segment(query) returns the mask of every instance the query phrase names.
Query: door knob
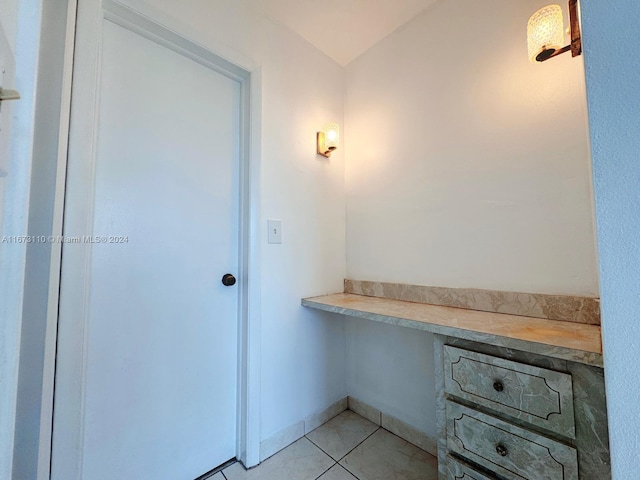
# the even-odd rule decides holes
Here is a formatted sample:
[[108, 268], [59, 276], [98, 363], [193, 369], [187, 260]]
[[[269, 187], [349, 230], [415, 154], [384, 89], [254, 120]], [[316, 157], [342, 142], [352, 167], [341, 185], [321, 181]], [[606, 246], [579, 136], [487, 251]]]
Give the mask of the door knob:
[[235, 285], [236, 281], [236, 279], [232, 274], [226, 273], [222, 278], [222, 284], [225, 286], [231, 286]]

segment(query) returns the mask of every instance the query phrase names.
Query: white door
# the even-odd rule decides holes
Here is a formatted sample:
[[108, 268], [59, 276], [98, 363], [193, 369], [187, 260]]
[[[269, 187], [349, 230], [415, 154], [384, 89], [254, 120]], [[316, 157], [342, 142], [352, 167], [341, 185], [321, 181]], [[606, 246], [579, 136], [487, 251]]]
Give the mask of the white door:
[[101, 1], [89, 0], [79, 2], [64, 233], [52, 451], [52, 479], [57, 480], [83, 479], [192, 480], [236, 455], [238, 286], [223, 286], [221, 279], [225, 273], [237, 274], [239, 249], [239, 145], [241, 88], [239, 82], [158, 42], [104, 18]]

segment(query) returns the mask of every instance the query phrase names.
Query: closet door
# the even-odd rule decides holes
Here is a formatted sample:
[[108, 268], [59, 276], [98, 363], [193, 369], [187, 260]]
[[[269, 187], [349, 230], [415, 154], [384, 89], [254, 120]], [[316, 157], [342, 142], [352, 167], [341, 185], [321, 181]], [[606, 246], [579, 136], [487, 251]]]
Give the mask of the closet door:
[[238, 286], [222, 284], [224, 274], [237, 275], [239, 248], [239, 162], [241, 86], [239, 82], [148, 36], [135, 23], [117, 22], [103, 10], [100, 0], [79, 1], [65, 216], [58, 345], [55, 388], [52, 475], [53, 480], [193, 479], [236, 456], [238, 333]]

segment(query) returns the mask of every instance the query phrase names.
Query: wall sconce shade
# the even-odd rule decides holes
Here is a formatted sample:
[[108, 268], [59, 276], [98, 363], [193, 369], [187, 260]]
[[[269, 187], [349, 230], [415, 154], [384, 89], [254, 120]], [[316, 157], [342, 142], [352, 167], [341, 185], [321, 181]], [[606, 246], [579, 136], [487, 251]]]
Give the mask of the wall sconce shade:
[[323, 131], [317, 133], [317, 153], [325, 157], [329, 158], [332, 152], [338, 148], [339, 144], [339, 125], [336, 123], [329, 123], [324, 126]]
[[528, 38], [528, 53], [531, 63], [541, 62], [571, 50], [573, 57], [580, 55], [582, 50], [581, 43], [581, 35], [577, 7], [577, 0], [569, 0], [571, 44], [563, 47], [564, 39], [564, 26], [562, 8], [558, 5], [548, 5], [537, 11], [530, 17], [527, 28]]
[[527, 29], [528, 31], [528, 50], [530, 62], [535, 63], [539, 56], [548, 58], [557, 50], [563, 47], [564, 39], [564, 33], [562, 8], [558, 5], [548, 5], [534, 13], [529, 20]]

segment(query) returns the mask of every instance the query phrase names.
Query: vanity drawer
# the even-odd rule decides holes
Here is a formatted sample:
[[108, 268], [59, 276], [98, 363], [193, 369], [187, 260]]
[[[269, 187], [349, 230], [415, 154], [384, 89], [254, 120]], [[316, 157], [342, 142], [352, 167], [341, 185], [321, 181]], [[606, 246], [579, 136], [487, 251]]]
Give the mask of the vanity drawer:
[[453, 457], [449, 455], [447, 458], [447, 469], [448, 473], [447, 480], [496, 480], [496, 477], [491, 476], [491, 477], [479, 472], [475, 469]]
[[496, 418], [468, 408], [451, 401], [447, 401], [446, 409], [447, 423], [447, 445], [449, 450], [510, 480], [578, 480], [577, 453], [575, 449]]
[[573, 403], [572, 380], [571, 375], [449, 346], [444, 346], [444, 364], [445, 390], [449, 394], [490, 409], [502, 415], [507, 415], [569, 438], [575, 438], [575, 424]]

